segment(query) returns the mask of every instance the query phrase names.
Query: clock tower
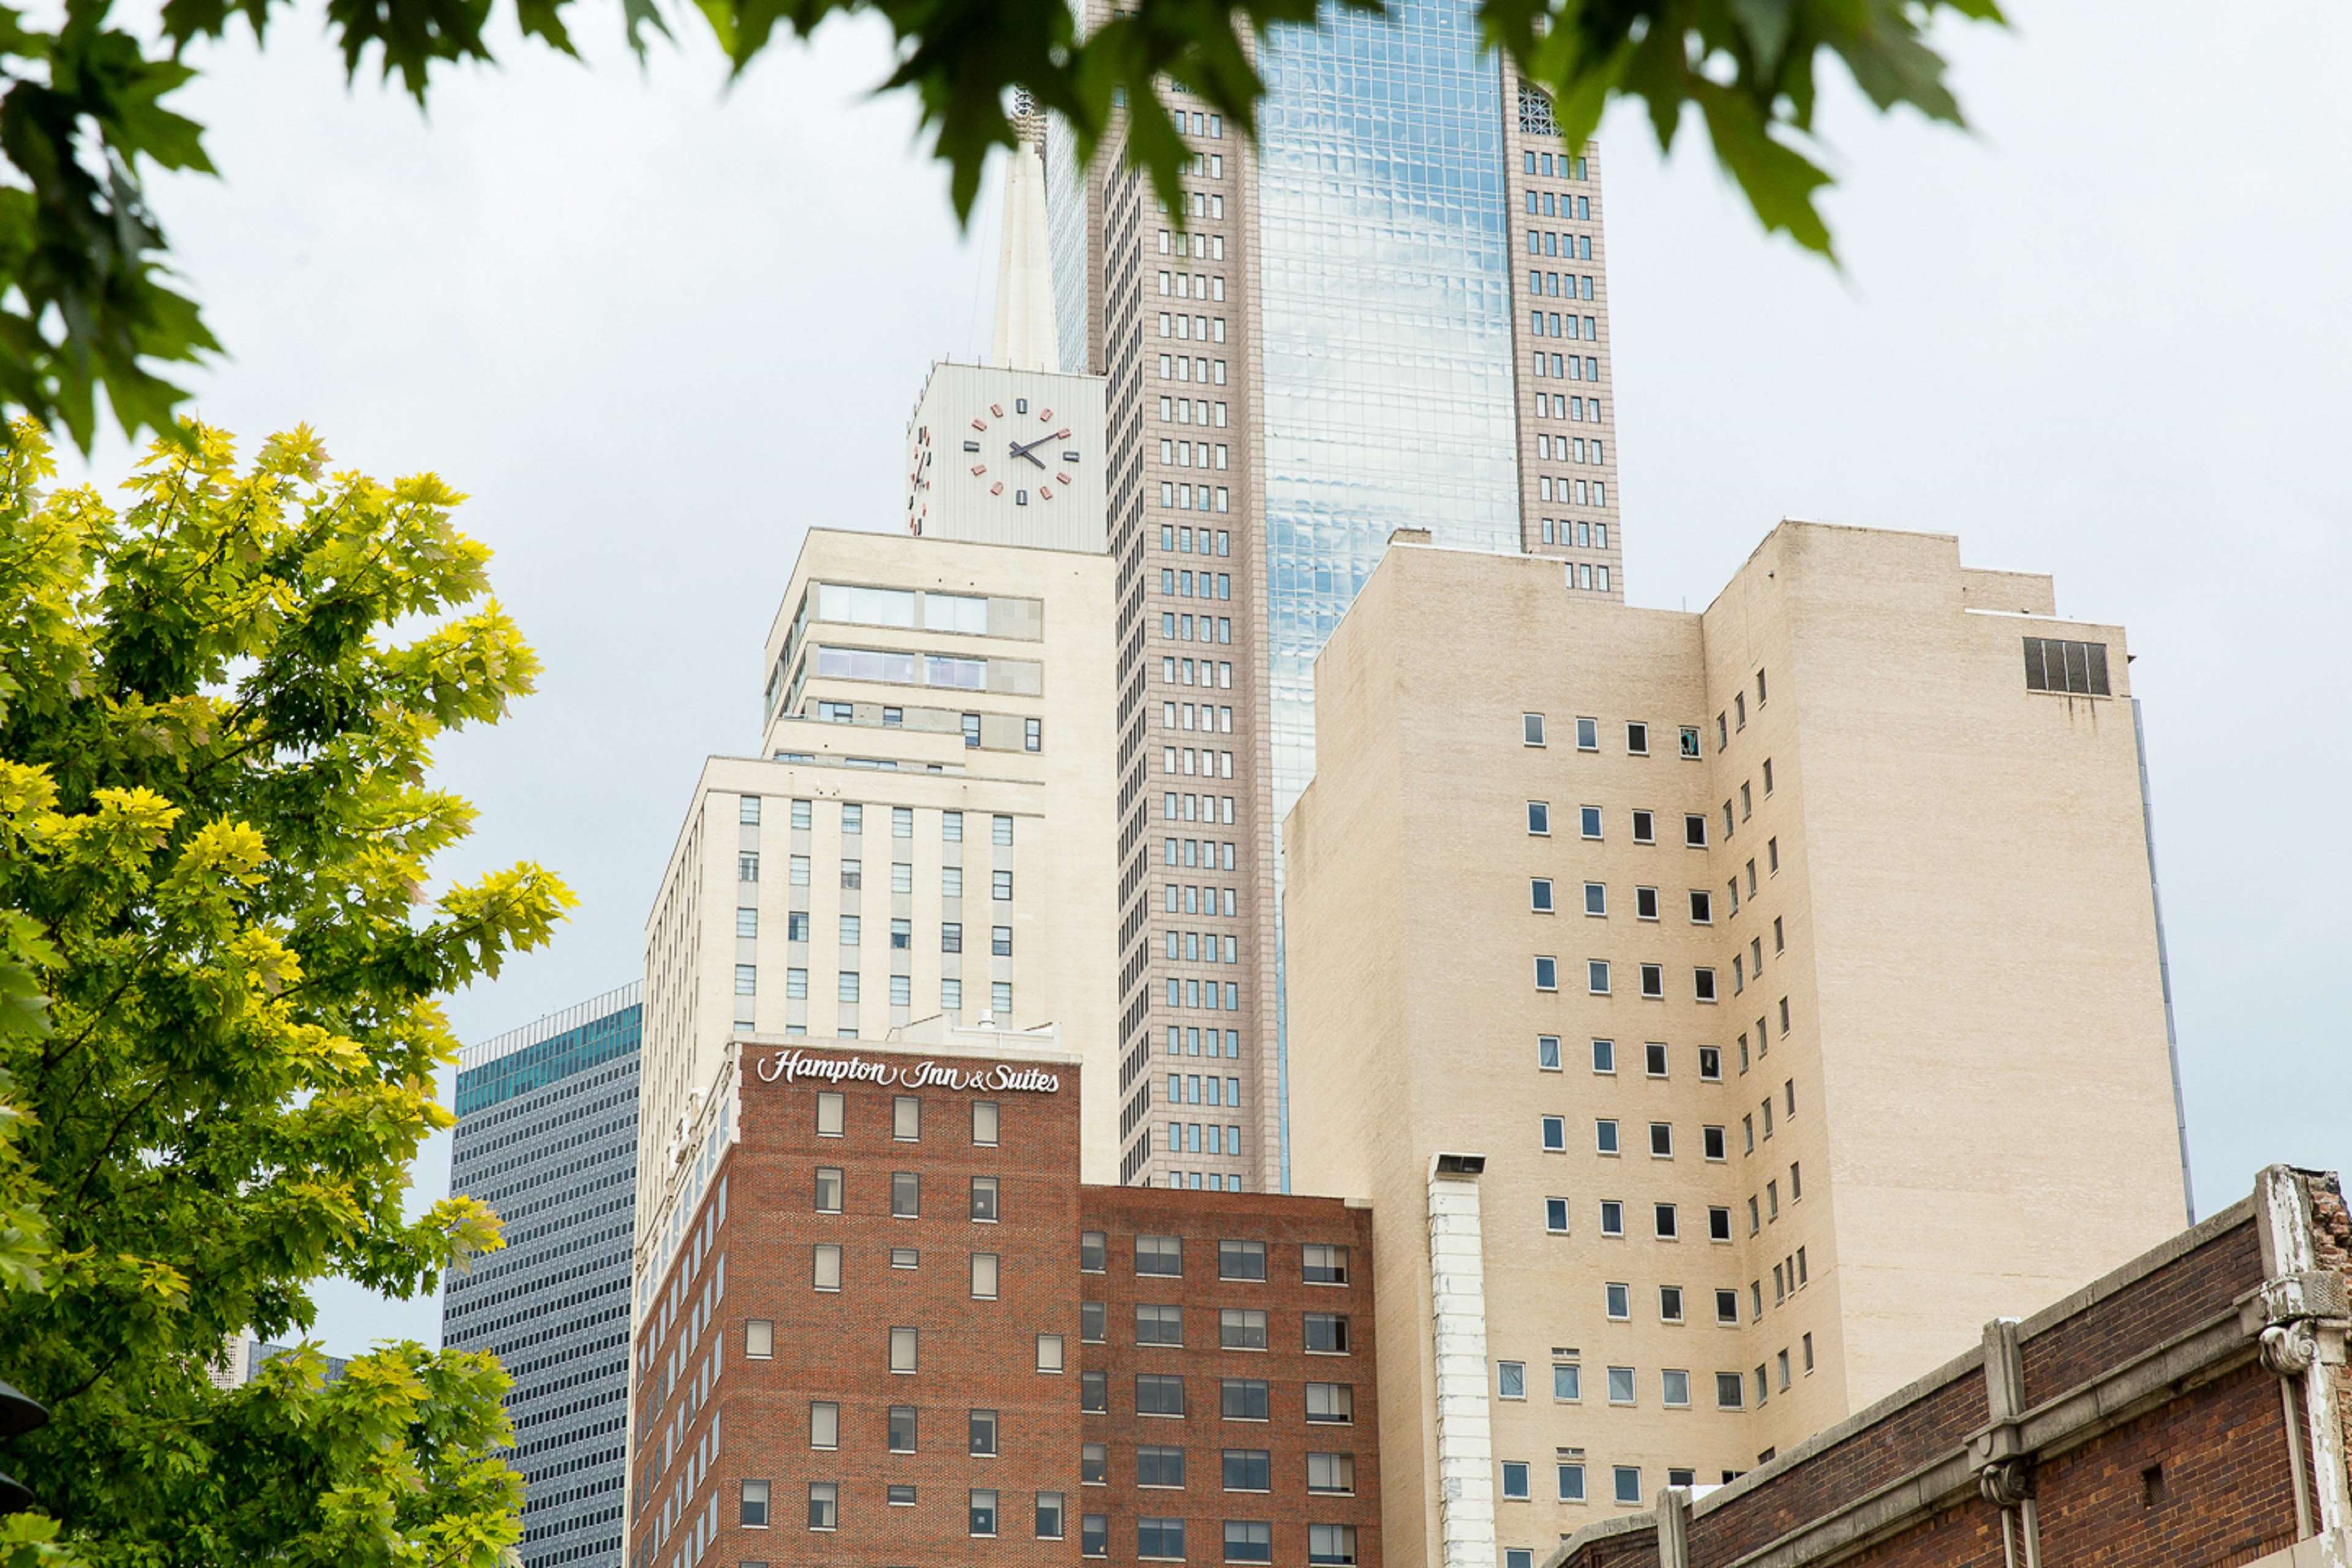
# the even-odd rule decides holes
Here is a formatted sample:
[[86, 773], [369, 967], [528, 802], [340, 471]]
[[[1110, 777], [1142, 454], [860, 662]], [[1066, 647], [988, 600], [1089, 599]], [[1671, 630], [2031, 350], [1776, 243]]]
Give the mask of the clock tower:
[[1045, 223], [1044, 166], [1038, 151], [1042, 118], [1024, 112], [1021, 144], [1008, 161], [992, 363], [938, 362], [933, 365], [907, 428], [905, 480], [908, 532], [926, 537], [1101, 552], [1107, 549], [1105, 379], [1097, 375], [1064, 374], [1057, 368]]

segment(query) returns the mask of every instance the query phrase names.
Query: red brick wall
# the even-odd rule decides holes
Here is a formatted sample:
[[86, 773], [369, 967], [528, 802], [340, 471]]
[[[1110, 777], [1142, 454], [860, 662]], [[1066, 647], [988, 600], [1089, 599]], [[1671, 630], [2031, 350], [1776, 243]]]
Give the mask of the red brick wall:
[[2021, 1347], [2028, 1406], [2061, 1394], [2161, 1342], [2230, 1310], [2236, 1297], [2262, 1279], [2259, 1237], [2252, 1220], [2163, 1265], [2126, 1289], [2033, 1336]]
[[[724, 1166], [731, 1194], [719, 1245], [727, 1258], [719, 1462], [698, 1496], [719, 1495], [722, 1530], [706, 1562], [925, 1563], [970, 1556], [967, 1493], [975, 1487], [997, 1490], [1001, 1521], [988, 1556], [1005, 1564], [1067, 1563], [1076, 1559], [1076, 1262], [1078, 1089], [1076, 1069], [1061, 1067], [1055, 1093], [973, 1092], [810, 1080], [765, 1083], [745, 1073], [740, 1143]], [[736, 1529], [739, 1481], [750, 1476], [772, 1482], [772, 1525], [765, 1531]], [[807, 1487], [815, 1480], [839, 1487], [839, 1530], [829, 1534], [806, 1529]], [[887, 1452], [887, 1410], [896, 1404], [918, 1407], [919, 1445], [912, 1456]], [[839, 1449], [811, 1451], [808, 1408], [814, 1399], [840, 1405]], [[1069, 1517], [1062, 1541], [1034, 1539], [1034, 1496], [1060, 1490]], [[999, 1412], [998, 1457], [969, 1456], [966, 1422], [975, 1407]], [[822, 1165], [845, 1171], [845, 1213], [814, 1213], [814, 1172]], [[888, 1200], [893, 1172], [912, 1172], [921, 1178], [920, 1216], [894, 1219]], [[842, 1289], [820, 1293], [810, 1283], [816, 1244], [843, 1247]], [[1000, 1222], [970, 1219], [969, 1179], [992, 1174], [1000, 1180]], [[920, 1365], [912, 1375], [889, 1371], [888, 1329], [918, 1328]], [[969, 1259], [977, 1251], [1001, 1257], [998, 1300], [972, 1300]], [[893, 1141], [893, 1099], [906, 1092], [924, 1101], [920, 1141]], [[978, 1097], [1000, 1105], [1000, 1146], [973, 1145], [969, 1106]], [[845, 1136], [816, 1134], [816, 1095], [837, 1089], [845, 1097]], [[744, 1359], [743, 1324], [755, 1318], [775, 1323], [773, 1360]], [[1038, 1333], [1063, 1334], [1068, 1370], [1056, 1377], [1035, 1371]], [[914, 1507], [888, 1507], [885, 1489], [895, 1482], [917, 1487]], [[912, 1247], [920, 1259], [913, 1270], [891, 1268], [891, 1248]], [[992, 1065], [942, 1057], [929, 1059], [968, 1070]]]
[[[1304, 1564], [1309, 1523], [1354, 1525], [1360, 1568], [1378, 1568], [1380, 1499], [1370, 1212], [1333, 1200], [1244, 1194], [1211, 1194], [1152, 1188], [1084, 1188], [1084, 1226], [1108, 1236], [1107, 1269], [1080, 1279], [1080, 1294], [1105, 1304], [1108, 1342], [1082, 1346], [1082, 1365], [1107, 1373], [1111, 1415], [1086, 1417], [1084, 1436], [1109, 1445], [1109, 1485], [1085, 1488], [1083, 1510], [1108, 1515], [1112, 1563], [1136, 1563], [1136, 1520], [1143, 1514], [1185, 1519], [1188, 1561], [1215, 1563], [1222, 1560], [1225, 1520], [1271, 1521], [1276, 1564]], [[1181, 1493], [1136, 1489], [1134, 1449], [1138, 1444], [1181, 1447], [1186, 1451], [1186, 1487]], [[1182, 1420], [1134, 1416], [1136, 1373], [1181, 1374], [1186, 1385], [1186, 1415]], [[1227, 1447], [1271, 1452], [1272, 1492], [1231, 1494], [1222, 1490], [1222, 1453]], [[1355, 1497], [1306, 1493], [1306, 1455], [1311, 1451], [1349, 1453], [1355, 1460]], [[1229, 1352], [1219, 1349], [1219, 1309], [1262, 1308], [1268, 1317], [1268, 1351]], [[1221, 1418], [1221, 1384], [1227, 1377], [1263, 1379], [1270, 1384], [1268, 1422], [1226, 1422]], [[1305, 1421], [1305, 1384], [1309, 1381], [1348, 1384], [1354, 1389], [1354, 1421], [1347, 1426]], [[1180, 1236], [1184, 1243], [1181, 1279], [1135, 1274], [1134, 1238], [1139, 1234]], [[1219, 1279], [1218, 1240], [1258, 1240], [1267, 1244], [1267, 1278], [1263, 1283]], [[1139, 1303], [1183, 1308], [1182, 1348], [1137, 1345], [1133, 1312]], [[1343, 1313], [1349, 1321], [1350, 1353], [1344, 1358], [1303, 1352], [1303, 1316], [1309, 1311]], [[1305, 1284], [1300, 1247], [1309, 1242], [1347, 1246], [1350, 1278], [1346, 1288]]]

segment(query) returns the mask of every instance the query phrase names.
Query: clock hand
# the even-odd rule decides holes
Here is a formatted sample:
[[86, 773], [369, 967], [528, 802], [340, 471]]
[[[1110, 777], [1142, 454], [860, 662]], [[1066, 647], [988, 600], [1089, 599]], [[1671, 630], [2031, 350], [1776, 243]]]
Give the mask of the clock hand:
[[1044, 437], [1025, 445], [1015, 442], [1011, 444], [1011, 457], [1027, 459], [1042, 469], [1046, 466], [1034, 455], [1034, 447], [1051, 437]]

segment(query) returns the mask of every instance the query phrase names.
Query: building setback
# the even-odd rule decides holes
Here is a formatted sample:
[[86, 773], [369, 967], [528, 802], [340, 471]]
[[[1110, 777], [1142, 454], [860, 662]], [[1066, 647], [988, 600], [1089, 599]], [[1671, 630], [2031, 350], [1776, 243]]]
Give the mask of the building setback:
[[[1064, 127], [1048, 129], [1045, 186], [1060, 366], [1108, 378], [1108, 536], [1117, 568], [1121, 1180], [1272, 1190], [1285, 1185], [1278, 825], [1315, 770], [1314, 658], [1399, 526], [1426, 527], [1444, 545], [1553, 557], [1582, 595], [1622, 599], [1623, 582], [1598, 149], [1562, 146], [1547, 102], [1483, 46], [1475, 8], [1460, 0], [1404, 0], [1378, 16], [1331, 8], [1311, 27], [1277, 27], [1258, 61], [1268, 87], [1255, 149], [1203, 103], [1169, 93], [1194, 155], [1178, 215], [1117, 162], [1125, 136], [1115, 124], [1100, 159], [1081, 167]], [[1197, 1071], [1213, 1044], [1245, 1092], [1239, 1136], [1195, 1144], [1192, 1119], [1155, 1111], [1168, 1070]], [[1099, 26], [1117, 7], [1088, 0], [1082, 21]]]
[[1792, 1568], [1855, 1562], [1892, 1568], [1957, 1568], [1962, 1564], [2252, 1564], [2253, 1568], [2339, 1568], [2352, 1561], [2352, 1382], [2346, 1370], [2346, 1331], [2352, 1326], [2352, 1223], [2335, 1176], [2273, 1166], [2260, 1174], [2252, 1196], [2026, 1319], [1985, 1323], [1979, 1345], [1722, 1489], [1662, 1490], [1654, 1511], [1587, 1526], [1546, 1559], [1548, 1568], [1715, 1568], [1765, 1560]]
[[967, 1029], [933, 1019], [886, 1040], [739, 1037], [698, 1108], [666, 1202], [690, 1216], [643, 1319], [635, 1352], [632, 1568], [689, 1568], [698, 1563], [785, 1564], [1188, 1561], [1379, 1565], [1379, 1474], [1369, 1215], [1337, 1199], [1150, 1193], [1079, 1183], [1083, 1058], [1048, 1030]]
[[1720, 1483], [1869, 1405], [1975, 1341], [1981, 1324], [2072, 1289], [2176, 1231], [2186, 1213], [2126, 642], [2121, 627], [2058, 616], [2049, 577], [1964, 569], [1952, 538], [1783, 522], [1702, 614], [1637, 610], [1568, 589], [1557, 563], [1438, 549], [1401, 535], [1326, 650], [1318, 673], [1324, 763], [1289, 822], [1292, 1091], [1294, 1171], [1302, 1186], [1369, 1195], [1384, 1289], [1383, 1438], [1391, 1562], [1411, 1567], [1520, 1559], [1667, 1484]]
[[640, 1027], [639, 987], [633, 984], [462, 1052], [457, 1082], [450, 1190], [488, 1204], [503, 1221], [506, 1247], [450, 1276], [444, 1294], [442, 1340], [446, 1348], [494, 1352], [513, 1381], [505, 1405], [515, 1436], [509, 1458], [526, 1479], [521, 1568], [617, 1568], [623, 1559], [632, 1222], [637, 1147]]

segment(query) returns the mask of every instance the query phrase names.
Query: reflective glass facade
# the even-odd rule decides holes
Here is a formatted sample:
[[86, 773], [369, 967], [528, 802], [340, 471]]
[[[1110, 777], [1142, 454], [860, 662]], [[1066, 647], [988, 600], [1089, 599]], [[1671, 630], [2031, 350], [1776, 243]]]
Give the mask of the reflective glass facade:
[[1475, 11], [1458, 0], [1405, 0], [1382, 19], [1326, 5], [1319, 28], [1280, 30], [1267, 49], [1258, 181], [1268, 655], [1275, 820], [1283, 818], [1313, 773], [1312, 662], [1399, 527], [1428, 528], [1436, 544], [1501, 552], [1519, 549], [1508, 240], [1499, 65], [1479, 50]]
[[450, 1279], [444, 1298], [444, 1346], [493, 1351], [513, 1380], [505, 1404], [516, 1438], [508, 1457], [526, 1479], [522, 1568], [620, 1568], [624, 1553], [623, 1516], [641, 1005], [633, 985], [463, 1053], [457, 1085], [458, 1121], [454, 1132], [451, 1191], [480, 1199], [501, 1216], [507, 1247]]

